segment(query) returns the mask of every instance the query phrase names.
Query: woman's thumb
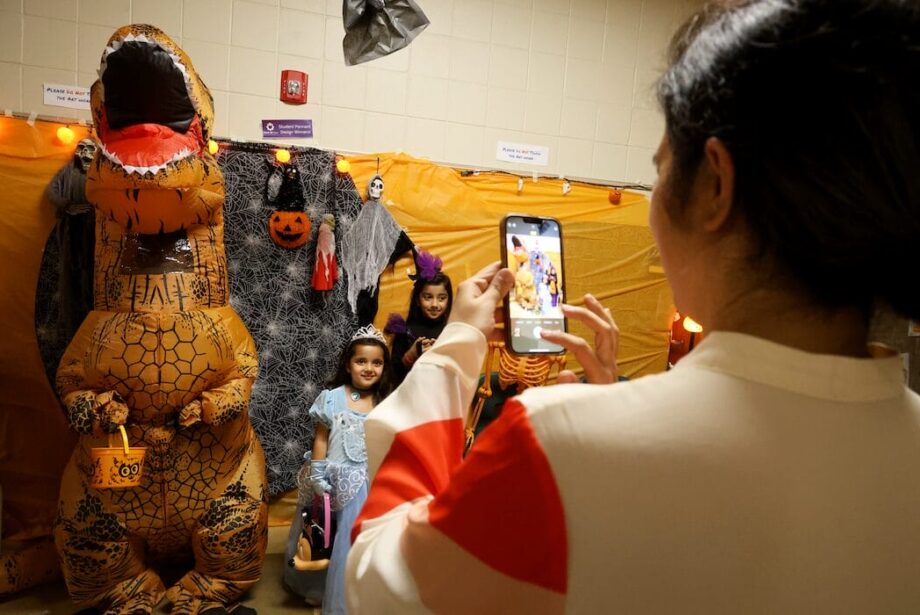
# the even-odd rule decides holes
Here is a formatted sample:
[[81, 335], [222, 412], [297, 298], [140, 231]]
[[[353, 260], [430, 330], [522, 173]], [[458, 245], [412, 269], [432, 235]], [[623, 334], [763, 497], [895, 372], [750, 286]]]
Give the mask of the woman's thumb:
[[497, 295], [496, 302], [504, 297], [514, 285], [514, 278], [509, 269], [505, 268], [498, 271], [493, 278], [489, 287], [486, 292], [490, 292], [494, 291]]

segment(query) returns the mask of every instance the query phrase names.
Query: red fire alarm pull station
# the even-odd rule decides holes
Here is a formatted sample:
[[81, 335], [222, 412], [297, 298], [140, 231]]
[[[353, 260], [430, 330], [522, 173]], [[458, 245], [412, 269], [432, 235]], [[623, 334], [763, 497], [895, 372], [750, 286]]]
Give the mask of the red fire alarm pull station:
[[296, 104], [305, 104], [307, 101], [307, 95], [308, 75], [304, 72], [293, 70], [283, 70], [281, 75], [280, 100], [287, 103]]

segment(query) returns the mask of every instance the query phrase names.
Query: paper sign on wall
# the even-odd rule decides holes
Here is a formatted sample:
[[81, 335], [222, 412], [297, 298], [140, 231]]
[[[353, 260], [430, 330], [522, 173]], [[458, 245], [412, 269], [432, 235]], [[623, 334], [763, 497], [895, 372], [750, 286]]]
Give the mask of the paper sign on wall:
[[78, 109], [90, 109], [90, 88], [77, 86], [43, 83], [43, 102], [45, 105], [71, 108]]
[[509, 162], [546, 166], [549, 164], [549, 148], [544, 146], [512, 143], [510, 142], [498, 141], [496, 157], [499, 160]]
[[263, 138], [269, 139], [274, 138], [304, 138], [309, 139], [313, 138], [313, 132], [312, 119], [274, 119], [272, 120], [262, 120], [262, 128]]

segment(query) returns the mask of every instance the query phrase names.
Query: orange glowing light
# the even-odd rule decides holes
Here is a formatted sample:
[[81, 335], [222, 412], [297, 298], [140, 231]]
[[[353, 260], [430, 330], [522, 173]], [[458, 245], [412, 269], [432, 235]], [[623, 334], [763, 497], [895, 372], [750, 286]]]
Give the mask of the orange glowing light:
[[683, 326], [686, 331], [692, 333], [699, 333], [703, 331], [703, 327], [698, 323], [688, 316], [683, 319]]
[[66, 126], [62, 126], [57, 129], [56, 134], [57, 138], [62, 144], [67, 145], [73, 142], [75, 137], [74, 131], [70, 128]]

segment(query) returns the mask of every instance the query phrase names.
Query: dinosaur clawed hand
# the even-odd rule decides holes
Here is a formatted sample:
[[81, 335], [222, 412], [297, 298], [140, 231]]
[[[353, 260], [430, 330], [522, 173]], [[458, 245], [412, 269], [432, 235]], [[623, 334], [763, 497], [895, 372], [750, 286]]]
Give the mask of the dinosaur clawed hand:
[[65, 401], [71, 426], [77, 433], [88, 434], [101, 432], [106, 433], [113, 433], [117, 430], [119, 425], [123, 425], [128, 421], [129, 409], [122, 397], [116, 391], [105, 391], [101, 393], [90, 391], [84, 391], [69, 395]]
[[201, 422], [202, 414], [202, 408], [201, 401], [196, 399], [189, 403], [180, 410], [178, 419], [179, 425], [185, 428], [191, 427]]
[[128, 419], [129, 411], [128, 407], [122, 398], [117, 392], [111, 391], [107, 391], [96, 395], [96, 401], [99, 405], [97, 410], [98, 422], [102, 430], [107, 433], [112, 433], [117, 431], [119, 425], [125, 425]]

